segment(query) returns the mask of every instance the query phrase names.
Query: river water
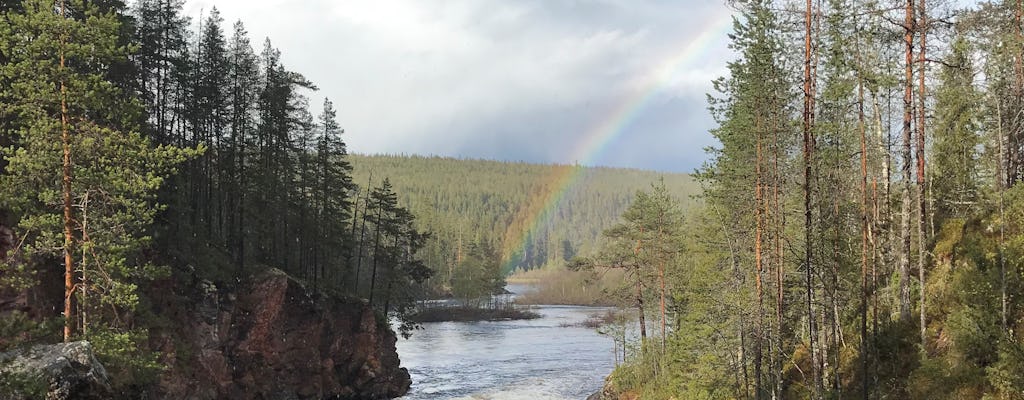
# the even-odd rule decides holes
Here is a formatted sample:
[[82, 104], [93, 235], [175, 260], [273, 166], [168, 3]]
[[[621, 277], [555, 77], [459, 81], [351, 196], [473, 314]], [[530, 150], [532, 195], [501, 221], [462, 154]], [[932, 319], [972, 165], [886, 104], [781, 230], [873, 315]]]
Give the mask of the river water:
[[401, 400], [446, 399], [512, 400], [517, 399], [540, 400], [584, 399], [601, 388], [604, 378], [614, 367], [613, 342], [611, 338], [597, 334], [594, 329], [576, 326], [591, 315], [606, 310], [602, 308], [567, 306], [539, 306], [534, 309], [543, 316], [539, 319], [520, 321], [427, 323], [408, 340], [399, 338], [397, 346], [402, 365], [409, 369], [413, 382], [409, 393]]

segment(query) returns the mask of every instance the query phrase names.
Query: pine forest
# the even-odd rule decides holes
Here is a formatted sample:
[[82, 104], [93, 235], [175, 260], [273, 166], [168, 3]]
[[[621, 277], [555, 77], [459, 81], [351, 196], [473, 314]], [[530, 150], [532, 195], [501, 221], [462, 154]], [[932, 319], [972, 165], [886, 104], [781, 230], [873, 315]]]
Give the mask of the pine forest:
[[[728, 12], [719, 77], [708, 82], [698, 111], [714, 128], [696, 131], [697, 122], [664, 128], [688, 141], [703, 135], [710, 144], [693, 167], [646, 168], [667, 144], [623, 133], [602, 151], [622, 157], [640, 147], [635, 164], [576, 163], [568, 156], [540, 160], [512, 152], [494, 161], [485, 153], [384, 152], [356, 147], [344, 112], [373, 97], [363, 92], [328, 99], [335, 81], [312, 82], [284, 55], [333, 51], [327, 48], [279, 48], [213, 7], [185, 0], [0, 0], [0, 398], [126, 398], [409, 399], [490, 398], [687, 399], [1024, 399], [1024, 20], [1024, 0], [728, 0], [715, 6]], [[515, 67], [544, 76], [548, 66], [586, 58], [605, 48], [625, 52], [662, 32], [638, 19], [637, 33], [586, 25], [591, 19], [625, 20], [665, 6], [651, 1], [502, 4], [491, 14], [473, 5], [472, 23], [442, 27], [466, 3], [411, 5], [401, 0], [390, 7], [345, 1], [337, 9], [368, 7], [411, 46], [440, 37], [455, 55], [500, 43], [522, 18], [532, 17], [564, 52], [543, 55], [537, 32], [522, 33], [537, 49], [523, 49], [538, 65], [485, 65], [508, 88], [487, 98], [513, 98], [546, 81], [516, 80]], [[592, 87], [633, 84], [619, 75], [644, 58], [601, 64]], [[400, 68], [440, 68], [443, 58], [417, 52]], [[425, 104], [410, 100], [374, 117], [383, 124]], [[579, 24], [599, 33], [581, 44], [560, 37]], [[524, 119], [522, 127], [477, 134], [483, 141], [544, 125]], [[72, 368], [31, 367], [55, 350]], [[636, 103], [652, 109], [682, 105], [650, 96]], [[567, 106], [546, 111], [545, 118], [576, 116]], [[330, 6], [297, 2], [293, 7], [315, 14]], [[368, 17], [354, 25], [376, 35], [377, 20]], [[87, 347], [85, 362], [66, 351], [76, 344]], [[452, 105], [471, 89], [450, 87]], [[614, 4], [614, 17], [586, 11]], [[560, 102], [572, 96], [552, 87], [548, 96]], [[480, 28], [492, 36], [457, 39]], [[409, 95], [438, 81], [398, 90]], [[519, 119], [522, 109], [494, 107]], [[363, 143], [407, 141], [396, 136]], [[74, 375], [95, 362], [100, 370]], [[579, 106], [592, 111], [603, 98]]]

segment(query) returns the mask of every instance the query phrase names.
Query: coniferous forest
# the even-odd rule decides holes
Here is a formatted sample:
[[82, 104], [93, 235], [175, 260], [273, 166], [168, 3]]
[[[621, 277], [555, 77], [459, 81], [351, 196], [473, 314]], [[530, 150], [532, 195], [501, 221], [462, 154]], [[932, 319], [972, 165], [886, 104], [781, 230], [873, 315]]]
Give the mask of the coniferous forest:
[[[421, 253], [424, 261], [434, 272], [430, 287], [434, 289], [449, 287], [462, 259], [471, 248], [485, 250], [500, 268], [499, 274], [549, 267], [557, 269], [576, 256], [595, 253], [601, 245], [603, 231], [612, 226], [631, 201], [636, 191], [645, 190], [662, 179], [677, 198], [689, 201], [700, 189], [690, 176], [683, 174], [664, 174], [640, 170], [502, 162], [432, 157], [376, 155], [350, 155], [355, 181], [365, 186], [386, 176], [399, 194], [399, 203], [407, 206], [431, 234]], [[564, 184], [550, 176], [571, 176], [572, 184], [562, 191]], [[544, 210], [551, 203], [553, 208]]]
[[[444, 159], [349, 156], [333, 103], [324, 98], [321, 113], [313, 116], [309, 97], [318, 90], [314, 84], [282, 64], [280, 51], [268, 40], [254, 47], [241, 21], [228, 25], [215, 7], [195, 22], [182, 15], [182, 0], [80, 2], [6, 1], [2, 9], [3, 148], [0, 208], [4, 249], [2, 285], [7, 294], [46, 292], [61, 284], [64, 301], [52, 314], [40, 314], [14, 299], [5, 315], [0, 350], [47, 341], [89, 339], [111, 370], [136, 379], [159, 372], [159, 354], [145, 349], [150, 327], [167, 324], [150, 309], [162, 299], [150, 297], [151, 288], [196, 277], [228, 288], [269, 267], [278, 268], [320, 293], [364, 298], [381, 313], [405, 320], [418, 299], [451, 295], [453, 287], [484, 296], [501, 289], [507, 271], [560, 264], [591, 244], [624, 207], [633, 191], [657, 179], [658, 174], [641, 171]], [[580, 169], [590, 184], [573, 190], [551, 215], [536, 215], [555, 188], [543, 179], [551, 170]], [[693, 193], [690, 177], [675, 174], [670, 179], [681, 184], [680, 195]], [[405, 333], [414, 326], [408, 320], [400, 326]], [[449, 180], [471, 179], [473, 186]]]
[[[702, 208], [679, 217], [682, 231], [648, 217], [638, 197], [631, 208], [648, 219], [626, 212], [622, 228], [605, 234], [623, 246], [583, 262], [588, 268], [616, 267], [636, 270], [638, 307], [669, 332], [667, 339], [647, 339], [612, 377], [618, 391], [646, 398], [707, 398], [1020, 399], [1024, 390], [1024, 343], [1022, 339], [1023, 214], [1024, 94], [1022, 3], [1018, 0], [982, 2], [962, 10], [960, 4], [927, 0], [885, 1], [811, 0], [806, 2], [736, 1], [731, 47], [736, 55], [708, 100], [718, 127], [711, 132], [720, 141], [696, 176], [703, 189]], [[682, 253], [665, 269], [661, 260], [672, 255], [661, 243]]]
[[[663, 174], [639, 170], [432, 157], [350, 154], [334, 102], [317, 96], [317, 85], [286, 66], [273, 42], [253, 43], [242, 21], [227, 23], [215, 7], [195, 20], [183, 15], [183, 0], [0, 0], [0, 354], [26, 345], [89, 340], [122, 393], [141, 394], [163, 374], [169, 350], [153, 347], [155, 331], [167, 331], [171, 321], [158, 295], [177, 285], [231, 292], [252, 276], [274, 267], [300, 281], [303, 290], [323, 298], [349, 299], [372, 308], [370, 322], [408, 334], [418, 328], [409, 318], [423, 299], [447, 296], [491, 298], [511, 272], [546, 268], [585, 277], [577, 282], [631, 311], [602, 323], [599, 332], [615, 339], [615, 365], [604, 395], [652, 399], [1024, 399], [1024, 157], [1024, 1], [872, 0], [728, 0], [734, 18], [728, 44], [734, 57], [707, 97], [717, 143], [694, 174]], [[187, 361], [206, 350], [182, 345], [175, 356]], [[27, 383], [0, 376], [0, 392]]]
[[[365, 298], [382, 313], [407, 313], [421, 285], [432, 273], [417, 254], [430, 236], [401, 204], [386, 178], [366, 187], [356, 186], [334, 106], [325, 98], [319, 115], [310, 113], [310, 95], [317, 86], [282, 64], [280, 51], [269, 40], [253, 45], [242, 22], [227, 25], [215, 7], [195, 23], [182, 15], [181, 0], [103, 1], [30, 1], [0, 2], [0, 124], [2, 152], [0, 159], [0, 280], [4, 293], [44, 292], [60, 282], [64, 292], [62, 308], [49, 315], [26, 314], [17, 310], [5, 313], [0, 348], [8, 349], [24, 343], [89, 339], [116, 371], [138, 375], [160, 370], [154, 354], [146, 350], [147, 328], [162, 323], [151, 314], [149, 288], [185, 272], [227, 287], [271, 266], [302, 280], [314, 291]], [[358, 209], [355, 204], [359, 192], [366, 193]]]

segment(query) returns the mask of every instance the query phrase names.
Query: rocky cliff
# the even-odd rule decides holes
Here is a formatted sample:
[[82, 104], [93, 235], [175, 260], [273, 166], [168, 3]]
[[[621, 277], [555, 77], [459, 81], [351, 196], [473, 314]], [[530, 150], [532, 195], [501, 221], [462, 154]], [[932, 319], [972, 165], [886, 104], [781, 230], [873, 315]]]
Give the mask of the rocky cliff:
[[190, 285], [177, 284], [160, 290], [155, 311], [171, 322], [165, 331], [152, 331], [152, 345], [164, 354], [164, 361], [170, 368], [162, 377], [154, 391], [157, 398], [177, 399], [377, 399], [396, 397], [406, 393], [411, 383], [407, 370], [400, 367], [395, 345], [396, 336], [365, 301], [354, 299], [331, 299], [313, 294], [300, 283], [279, 270], [271, 269], [251, 278], [229, 292], [207, 281], [197, 280]]

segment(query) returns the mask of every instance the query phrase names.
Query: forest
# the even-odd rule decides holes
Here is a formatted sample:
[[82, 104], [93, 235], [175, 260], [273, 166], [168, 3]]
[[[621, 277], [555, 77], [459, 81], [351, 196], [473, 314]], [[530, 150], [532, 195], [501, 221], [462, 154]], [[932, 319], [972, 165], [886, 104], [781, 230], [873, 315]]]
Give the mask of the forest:
[[642, 328], [625, 361], [611, 377], [617, 391], [644, 399], [793, 398], [828, 399], [1021, 399], [1024, 392], [1024, 300], [1020, 296], [1024, 271], [1024, 136], [1024, 37], [1021, 22], [1024, 5], [1018, 0], [981, 2], [963, 10], [963, 4], [921, 0], [893, 1], [809, 0], [805, 2], [753, 0], [730, 2], [735, 11], [731, 46], [736, 56], [707, 99], [718, 126], [712, 133], [719, 142], [695, 176], [702, 188], [701, 207], [682, 214], [663, 191], [653, 190], [635, 199], [617, 227], [604, 233], [612, 242], [599, 254], [573, 263], [590, 270], [626, 269], [635, 294], [633, 304], [655, 329]]
[[[352, 154], [348, 158], [352, 164], [354, 182], [371, 185], [374, 178], [388, 177], [399, 197], [399, 202], [414, 214], [421, 227], [431, 233], [420, 253], [423, 260], [434, 272], [428, 282], [428, 290], [437, 295], [451, 294], [454, 278], [466, 278], [478, 265], [489, 265], [493, 268], [485, 275], [501, 277], [513, 272], [539, 269], [560, 270], [572, 258], [597, 251], [603, 240], [601, 233], [612, 226], [631, 201], [635, 191], [648, 189], [661, 179], [677, 198], [688, 201], [701, 190], [692, 178], [685, 174], [668, 174], [632, 169], [537, 164], [437, 157], [382, 155], [371, 156]], [[568, 171], [575, 177], [564, 190], [549, 177], [562, 175]], [[554, 203], [546, 210], [547, 203]]]
[[[633, 191], [648, 185], [661, 175], [647, 171], [428, 157], [349, 155], [333, 101], [323, 98], [316, 116], [311, 105], [317, 86], [282, 63], [281, 53], [268, 38], [257, 49], [240, 20], [229, 27], [215, 7], [194, 21], [183, 15], [181, 0], [101, 1], [0, 1], [0, 83], [0, 141], [0, 293], [4, 299], [0, 327], [0, 352], [28, 344], [86, 339], [93, 343], [106, 367], [129, 382], [154, 378], [160, 370], [157, 353], [146, 349], [151, 329], [169, 324], [155, 312], [157, 287], [200, 279], [228, 288], [267, 268], [278, 268], [325, 295], [364, 298], [380, 313], [398, 318], [405, 334], [415, 327], [409, 318], [418, 300], [440, 296], [478, 297], [500, 291], [510, 270], [557, 266], [589, 248], [626, 206]], [[552, 210], [541, 212], [556, 187], [544, 178], [557, 171], [572, 171], [583, 184], [573, 185]], [[26, 305], [22, 292], [39, 299], [59, 290], [64, 300], [49, 313]], [[683, 197], [695, 193], [695, 184], [686, 174], [665, 175]]]
[[[617, 367], [609, 379], [609, 389], [630, 399], [1024, 399], [1024, 160], [1024, 0], [992, 0], [968, 4], [938, 0], [730, 0], [734, 18], [729, 40], [734, 57], [707, 97], [717, 143], [694, 174], [661, 174], [638, 170], [417, 156], [349, 154], [334, 102], [313, 98], [318, 86], [288, 68], [270, 39], [254, 47], [241, 20], [228, 27], [215, 7], [194, 21], [182, 14], [183, 0], [0, 0], [0, 343], [0, 352], [27, 344], [89, 339], [107, 368], [131, 382], [158, 379], [159, 355], [147, 347], [150, 330], [164, 327], [151, 294], [170, 281], [208, 282], [227, 288], [260, 271], [277, 267], [322, 296], [363, 299], [382, 321], [395, 317], [403, 334], [416, 328], [407, 318], [422, 298], [450, 295], [489, 296], [509, 272], [561, 268], [589, 277], [622, 279], [604, 295], [636, 311], [637, 322], [617, 318], [600, 331], [615, 338]], [[18, 305], [53, 293], [63, 301], [42, 312]], [[550, 176], [572, 176], [568, 187]]]
[[[0, 277], [3, 310], [0, 326], [0, 352], [23, 344], [89, 339], [108, 368], [117, 374], [153, 377], [161, 368], [147, 345], [149, 328], [167, 324], [153, 314], [152, 290], [169, 281], [204, 279], [227, 288], [268, 267], [279, 268], [322, 294], [364, 298], [383, 315], [405, 316], [422, 291], [416, 289], [433, 273], [417, 254], [429, 236], [409, 210], [400, 205], [393, 187], [385, 177], [362, 189], [354, 183], [342, 130], [331, 100], [322, 100], [322, 112], [314, 116], [309, 108], [316, 85], [282, 65], [280, 52], [268, 39], [255, 49], [241, 21], [228, 28], [215, 7], [194, 22], [182, 15], [182, 0], [100, 1], [25, 1], [0, 1]], [[50, 314], [24, 304], [55, 290], [63, 292], [63, 303]]]

